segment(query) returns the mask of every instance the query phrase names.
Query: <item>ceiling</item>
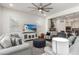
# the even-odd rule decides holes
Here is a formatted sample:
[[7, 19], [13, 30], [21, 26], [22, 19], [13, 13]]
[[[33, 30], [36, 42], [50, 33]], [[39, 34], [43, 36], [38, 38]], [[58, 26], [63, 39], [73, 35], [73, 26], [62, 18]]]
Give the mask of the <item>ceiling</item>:
[[[1, 6], [12, 9], [24, 12], [35, 15], [39, 15], [40, 14], [36, 11], [33, 11], [29, 8], [28, 7], [34, 6], [30, 3], [16, 3], [12, 4], [15, 6], [11, 7], [10, 7], [8, 3], [0, 3]], [[52, 3], [52, 5], [48, 6], [54, 8], [49, 11], [51, 12], [45, 13], [47, 17], [48, 16], [49, 16], [55, 13], [68, 9], [79, 5], [79, 3]], [[46, 4], [45, 2], [44, 5]], [[37, 4], [38, 6], [38, 3]]]

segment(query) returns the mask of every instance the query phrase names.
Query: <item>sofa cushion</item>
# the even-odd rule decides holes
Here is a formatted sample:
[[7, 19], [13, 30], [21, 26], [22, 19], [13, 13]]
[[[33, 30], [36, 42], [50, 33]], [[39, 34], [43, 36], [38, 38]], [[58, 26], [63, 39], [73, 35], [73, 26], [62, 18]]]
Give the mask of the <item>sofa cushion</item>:
[[1, 45], [0, 47], [0, 51], [2, 49]]
[[4, 48], [0, 43], [0, 49], [3, 49]]
[[79, 36], [77, 36], [77, 37], [74, 44], [70, 47], [70, 54], [75, 55], [79, 55]]

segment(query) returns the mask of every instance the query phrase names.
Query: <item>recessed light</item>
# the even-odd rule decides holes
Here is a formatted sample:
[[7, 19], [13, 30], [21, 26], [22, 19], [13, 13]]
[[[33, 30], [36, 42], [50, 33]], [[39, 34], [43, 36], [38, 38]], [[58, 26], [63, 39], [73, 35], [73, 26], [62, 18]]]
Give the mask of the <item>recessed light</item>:
[[11, 3], [8, 5], [11, 7], [13, 7], [13, 4]]

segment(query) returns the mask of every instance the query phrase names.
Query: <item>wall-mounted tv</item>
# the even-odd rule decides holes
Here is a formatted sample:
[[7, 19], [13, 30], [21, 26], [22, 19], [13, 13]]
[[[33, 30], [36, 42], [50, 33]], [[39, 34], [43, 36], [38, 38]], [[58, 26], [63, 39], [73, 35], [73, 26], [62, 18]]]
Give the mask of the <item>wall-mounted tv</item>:
[[37, 29], [37, 25], [35, 24], [24, 24], [25, 30], [32, 31], [36, 31]]

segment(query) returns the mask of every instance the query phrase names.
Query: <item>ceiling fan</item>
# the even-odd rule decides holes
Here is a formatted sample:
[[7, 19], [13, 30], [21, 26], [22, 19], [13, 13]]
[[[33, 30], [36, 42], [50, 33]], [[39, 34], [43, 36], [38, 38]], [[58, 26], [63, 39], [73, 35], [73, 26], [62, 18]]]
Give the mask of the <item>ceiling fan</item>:
[[45, 4], [41, 3], [38, 4], [38, 5], [34, 3], [32, 3], [33, 7], [28, 7], [32, 9], [32, 11], [38, 11], [42, 13], [43, 15], [45, 11], [46, 12], [50, 12], [51, 11], [49, 10], [54, 8], [49, 7], [52, 3]]

